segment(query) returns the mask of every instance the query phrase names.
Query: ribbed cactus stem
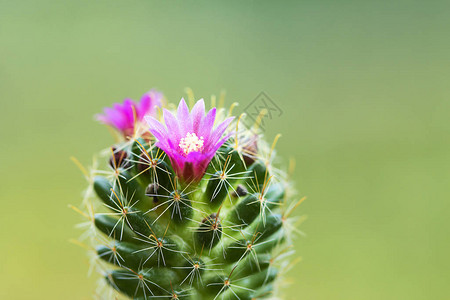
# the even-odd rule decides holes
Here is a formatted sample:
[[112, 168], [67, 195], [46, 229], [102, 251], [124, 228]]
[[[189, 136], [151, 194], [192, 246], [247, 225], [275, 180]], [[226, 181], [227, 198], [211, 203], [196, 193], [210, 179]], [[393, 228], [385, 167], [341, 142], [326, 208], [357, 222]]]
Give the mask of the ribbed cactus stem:
[[[135, 110], [139, 104], [131, 104], [131, 118], [127, 106], [100, 119], [123, 133], [124, 139], [111, 147], [111, 154], [105, 157], [106, 170], [92, 170], [91, 188], [96, 196], [86, 198], [84, 207], [93, 222], [91, 241], [95, 248], [95, 264], [115, 297], [134, 299], [265, 299], [279, 297], [280, 276], [285, 273], [292, 244], [290, 232], [292, 227], [287, 218], [290, 213], [289, 186], [285, 174], [272, 165], [274, 154], [260, 136], [242, 126], [234, 131], [226, 131], [232, 119], [221, 119], [215, 108], [206, 115], [203, 101], [198, 101], [190, 113], [182, 99], [176, 117], [168, 111], [164, 111], [164, 126], [160, 123], [162, 119], [148, 118], [146, 125], [142, 112], [140, 119]], [[98, 297], [111, 300], [111, 295], [102, 290]], [[131, 120], [132, 124], [121, 124], [126, 117]], [[116, 117], [122, 113], [124, 118]]]

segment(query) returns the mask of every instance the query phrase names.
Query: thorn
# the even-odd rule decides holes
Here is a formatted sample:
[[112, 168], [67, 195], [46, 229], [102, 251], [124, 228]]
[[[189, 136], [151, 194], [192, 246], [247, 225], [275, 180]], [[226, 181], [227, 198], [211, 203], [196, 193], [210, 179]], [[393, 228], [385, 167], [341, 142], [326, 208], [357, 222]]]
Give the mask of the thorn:
[[224, 107], [226, 92], [227, 91], [223, 90], [220, 93], [219, 99], [219, 103], [218, 107], [220, 108]]
[[295, 205], [284, 214], [283, 219], [287, 219], [294, 210], [302, 203], [308, 198], [306, 196], [304, 197], [299, 200], [298, 201]]
[[[236, 127], [235, 142], [235, 149], [238, 149], [238, 128], [240, 121], [243, 116], [245, 116], [245, 113], [242, 113], [239, 117], [236, 123]], [[230, 114], [229, 112], [230, 116], [232, 111], [233, 106], [230, 109]]]
[[281, 134], [277, 134], [276, 137], [275, 137], [273, 142], [271, 148], [266, 164], [267, 166], [270, 162], [270, 160], [272, 156], [274, 150], [278, 140], [281, 136]]
[[91, 248], [93, 247], [90, 247], [87, 245], [75, 239], [70, 239], [69, 242], [75, 245], [79, 246], [84, 249], [89, 251], [94, 249]]
[[195, 99], [193, 91], [191, 88], [187, 87], [186, 89], [185, 87], [185, 92], [186, 92], [190, 107], [192, 108], [193, 107], [195, 103]]
[[90, 220], [91, 222], [92, 220], [90, 216], [89, 216], [85, 213], [76, 207], [72, 205], [68, 205], [68, 207], [72, 209], [76, 212], [80, 214], [84, 217]]
[[232, 113], [235, 107], [237, 107], [239, 104], [237, 102], [233, 102], [230, 107], [228, 114], [228, 116], [232, 116]]
[[73, 156], [70, 157], [70, 158], [81, 171], [87, 179], [88, 177], [89, 179], [89, 174], [85, 167], [80, 163], [78, 159], [77, 159]]
[[268, 113], [267, 108], [266, 110], [265, 108], [261, 110], [257, 118], [256, 119], [254, 126], [254, 132], [257, 132], [262, 122], [262, 120], [267, 113]]

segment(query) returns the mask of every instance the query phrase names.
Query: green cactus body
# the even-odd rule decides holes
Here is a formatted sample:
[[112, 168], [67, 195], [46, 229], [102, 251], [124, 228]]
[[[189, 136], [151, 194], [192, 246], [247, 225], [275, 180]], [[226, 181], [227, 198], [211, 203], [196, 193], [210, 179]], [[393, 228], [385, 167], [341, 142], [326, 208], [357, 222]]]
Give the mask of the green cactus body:
[[91, 241], [95, 249], [94, 262], [107, 284], [99, 293], [101, 298], [163, 299], [266, 299], [280, 297], [279, 285], [281, 277], [290, 263], [288, 257], [292, 252], [290, 212], [295, 205], [289, 202], [290, 193], [286, 175], [271, 164], [274, 154], [259, 136], [247, 129], [240, 128], [228, 136], [207, 165], [201, 176], [192, 172], [185, 163], [182, 173], [167, 153], [155, 145], [156, 138], [144, 128], [135, 131], [133, 136], [125, 138], [114, 146], [105, 159], [110, 164], [104, 171], [92, 170], [90, 178], [91, 185], [83, 207], [92, 220]]

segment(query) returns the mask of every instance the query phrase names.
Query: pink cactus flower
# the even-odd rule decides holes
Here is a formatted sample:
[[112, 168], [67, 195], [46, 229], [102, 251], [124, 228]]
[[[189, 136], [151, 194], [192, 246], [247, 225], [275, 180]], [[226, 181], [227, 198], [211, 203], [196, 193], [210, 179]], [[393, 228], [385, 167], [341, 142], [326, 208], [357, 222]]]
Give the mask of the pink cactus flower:
[[161, 105], [162, 93], [152, 90], [142, 96], [140, 101], [136, 102], [128, 98], [124, 100], [122, 104], [119, 103], [115, 103], [112, 108], [108, 107], [104, 109], [104, 113], [96, 115], [97, 120], [113, 127], [123, 134], [126, 139], [133, 136], [136, 129], [140, 122], [142, 122], [146, 115], [152, 115], [155, 111], [155, 107]]
[[161, 123], [152, 117], [146, 117], [145, 119], [150, 127], [150, 131], [157, 140], [156, 146], [160, 148], [167, 154], [178, 177], [186, 183], [198, 181], [202, 178], [211, 160], [219, 148], [229, 137], [229, 135], [224, 135], [226, 129], [233, 119], [233, 117], [228, 118], [213, 129], [216, 116], [216, 108], [211, 109], [206, 115], [205, 110], [205, 105], [203, 99], [198, 101], [190, 112], [185, 100], [181, 99], [177, 111], [176, 117], [166, 109], [163, 114], [165, 126]]

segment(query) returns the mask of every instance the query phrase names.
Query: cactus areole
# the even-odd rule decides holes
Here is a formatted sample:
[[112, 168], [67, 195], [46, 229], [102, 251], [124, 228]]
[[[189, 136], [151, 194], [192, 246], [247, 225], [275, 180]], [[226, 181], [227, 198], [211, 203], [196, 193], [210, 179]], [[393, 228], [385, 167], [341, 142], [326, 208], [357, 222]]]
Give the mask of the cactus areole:
[[81, 239], [82, 244], [91, 243], [93, 266], [103, 277], [95, 296], [100, 299], [281, 299], [283, 278], [291, 264], [293, 223], [290, 214], [298, 204], [290, 201], [292, 195], [286, 173], [273, 166], [275, 141], [270, 147], [262, 138], [257, 126], [245, 127], [242, 114], [238, 119], [230, 116], [231, 110], [214, 107], [206, 112], [204, 100], [197, 101], [191, 110], [182, 98], [176, 110], [167, 108], [172, 106], [163, 104], [161, 93], [151, 90], [138, 103], [129, 99], [106, 110], [96, 118], [118, 132], [118, 141], [100, 155], [90, 170], [84, 172], [90, 184], [86, 192], [79, 212], [88, 219], [86, 232]]

